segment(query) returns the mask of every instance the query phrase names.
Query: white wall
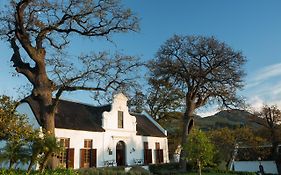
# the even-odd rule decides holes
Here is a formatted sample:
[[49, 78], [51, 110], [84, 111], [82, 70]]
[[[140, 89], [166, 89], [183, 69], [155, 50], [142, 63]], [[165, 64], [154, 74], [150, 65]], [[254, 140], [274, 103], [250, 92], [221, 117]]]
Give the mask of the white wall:
[[[235, 161], [234, 164], [234, 170], [237, 171], [254, 172], [258, 172], [259, 170], [259, 161]], [[278, 174], [276, 165], [274, 161], [261, 161], [261, 163], [263, 166], [265, 173]]]
[[[164, 150], [163, 154], [165, 163], [169, 163], [168, 154], [167, 138], [153, 137], [138, 136], [129, 132], [116, 131], [106, 132], [93, 132], [81, 131], [65, 129], [55, 129], [56, 137], [61, 138], [70, 138], [70, 148], [75, 148], [74, 155], [75, 160], [74, 161], [74, 167], [75, 169], [80, 167], [80, 149], [84, 148], [84, 139], [93, 139], [93, 148], [97, 150], [97, 167], [104, 167], [104, 161], [112, 160], [116, 160], [116, 146], [119, 141], [123, 141], [126, 146], [126, 152], [125, 165], [134, 165], [134, 159], [144, 159], [144, 154], [143, 142], [148, 142], [149, 146], [149, 149], [152, 149], [152, 158], [153, 164], [155, 161], [155, 142], [160, 142], [160, 149]], [[112, 149], [112, 155], [109, 155], [108, 148]]]
[[[144, 159], [144, 153], [143, 142], [149, 142], [149, 149], [152, 149], [152, 158], [153, 164], [155, 161], [155, 142], [160, 142], [160, 149], [163, 149], [164, 162], [166, 163], [169, 162], [168, 153], [168, 143], [167, 138], [153, 137], [142, 136], [136, 135], [136, 118], [129, 114], [127, 103], [127, 98], [122, 94], [117, 94], [114, 98], [111, 111], [103, 113], [102, 125], [106, 132], [94, 132], [82, 131], [63, 129], [56, 129], [55, 131], [56, 137], [66, 138], [70, 138], [70, 147], [75, 149], [75, 155], [74, 168], [80, 168], [80, 149], [84, 147], [84, 139], [93, 139], [93, 148], [97, 150], [97, 166], [100, 167], [104, 166], [104, 161], [112, 160], [116, 160], [116, 146], [119, 141], [123, 141], [125, 143], [126, 151], [125, 156], [126, 154], [125, 163], [127, 165], [134, 165], [134, 159]], [[123, 128], [118, 128], [118, 111], [123, 111], [124, 123]], [[109, 156], [108, 149], [112, 149], [112, 155]]]

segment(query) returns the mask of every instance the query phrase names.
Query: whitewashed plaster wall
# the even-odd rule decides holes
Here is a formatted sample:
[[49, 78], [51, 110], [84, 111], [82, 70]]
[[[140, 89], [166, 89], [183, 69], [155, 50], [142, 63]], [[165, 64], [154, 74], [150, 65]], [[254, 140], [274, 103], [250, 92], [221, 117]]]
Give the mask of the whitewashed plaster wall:
[[[168, 156], [168, 152], [167, 139], [165, 138], [140, 136], [127, 134], [127, 135], [122, 132], [95, 132], [81, 131], [65, 129], [55, 129], [56, 137], [61, 138], [70, 138], [70, 148], [75, 148], [74, 155], [74, 168], [76, 169], [80, 167], [80, 149], [84, 148], [84, 139], [93, 139], [93, 149], [97, 149], [97, 167], [104, 167], [104, 161], [112, 160], [116, 160], [116, 146], [119, 141], [124, 141], [126, 150], [125, 156], [126, 154], [125, 163], [127, 165], [135, 165], [134, 159], [144, 159], [144, 153], [143, 142], [148, 142], [148, 147], [153, 150], [152, 153], [152, 162], [155, 163], [155, 142], [160, 142], [160, 149], [164, 149], [164, 161], [165, 163], [169, 162]], [[112, 155], [109, 155], [108, 149], [112, 149]]]
[[234, 164], [234, 170], [236, 171], [253, 172], [258, 172], [259, 170], [259, 164], [260, 162], [264, 169], [265, 174], [266, 173], [275, 174], [278, 174], [277, 167], [274, 161], [260, 161], [262, 162], [256, 161], [235, 161]]

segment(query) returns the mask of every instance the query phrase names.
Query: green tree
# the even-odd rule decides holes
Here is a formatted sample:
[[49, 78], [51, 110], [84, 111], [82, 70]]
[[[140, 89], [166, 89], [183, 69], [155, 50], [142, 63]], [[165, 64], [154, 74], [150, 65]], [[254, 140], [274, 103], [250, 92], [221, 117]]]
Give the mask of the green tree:
[[264, 122], [255, 121], [266, 128], [270, 134], [270, 141], [272, 145], [272, 149], [271, 152], [272, 156], [276, 163], [279, 175], [280, 173], [281, 175], [281, 153], [279, 153], [279, 148], [278, 146], [280, 143], [281, 142], [279, 138], [281, 133], [280, 132], [281, 112], [281, 110], [277, 108], [277, 106], [276, 105], [270, 106], [264, 105], [261, 111], [262, 112], [258, 112], [255, 114], [266, 121]]
[[34, 132], [32, 126], [28, 123], [26, 115], [19, 114], [16, 110], [18, 103], [17, 101], [13, 100], [9, 97], [4, 95], [0, 97], [0, 131], [1, 129], [0, 135], [0, 139], [6, 142], [5, 146], [2, 150], [0, 156], [2, 161], [9, 161], [9, 168], [13, 168], [14, 165], [19, 161], [25, 164], [28, 160], [28, 152], [26, 148], [29, 138]]
[[209, 164], [213, 164], [213, 159], [215, 152], [214, 146], [211, 142], [209, 138], [207, 137], [205, 133], [200, 130], [196, 129], [193, 129], [191, 132], [189, 137], [188, 138], [188, 144], [185, 145], [184, 148], [186, 150], [187, 154], [187, 160], [192, 162], [193, 164], [197, 165], [198, 169], [198, 174], [202, 175], [201, 174], [201, 169]]
[[215, 146], [217, 163], [221, 163], [225, 164], [225, 168], [229, 168], [232, 159], [235, 158], [234, 152], [237, 147], [244, 148], [250, 148], [251, 150], [251, 155], [243, 155], [245, 156], [249, 156], [256, 157], [256, 159], [259, 157], [263, 158], [268, 156], [268, 153], [261, 149], [260, 150], [260, 146], [266, 144], [266, 140], [256, 135], [253, 131], [253, 130], [247, 127], [242, 127], [234, 129], [224, 128], [208, 131], [208, 134], [212, 142]]
[[[186, 145], [188, 136], [193, 126], [194, 122], [194, 111], [205, 104], [215, 102], [224, 106], [232, 107], [240, 105], [242, 101], [236, 94], [237, 90], [243, 87], [243, 78], [245, 74], [242, 68], [245, 61], [245, 59], [241, 52], [234, 51], [231, 47], [224, 43], [219, 41], [213, 37], [193, 36], [181, 36], [175, 35], [164, 43], [157, 52], [155, 59], [149, 62], [148, 66], [151, 72], [151, 78], [156, 80], [166, 82], [166, 84], [172, 85], [173, 89], [178, 89], [184, 94], [185, 112], [182, 119], [182, 124], [183, 130], [181, 144]], [[185, 161], [186, 153], [182, 149], [180, 163], [184, 170], [186, 165]]]
[[[40, 165], [39, 170], [42, 174], [43, 173], [45, 169], [48, 164], [48, 161], [52, 160], [52, 156], [56, 157], [63, 149], [60, 145], [60, 144], [57, 139], [53, 136], [49, 135], [44, 135], [44, 136], [41, 141], [37, 142], [34, 143], [33, 148], [36, 149], [41, 148], [42, 152], [45, 154], [40, 161]], [[51, 161], [51, 163], [53, 163], [54, 164], [56, 162]], [[36, 150], [37, 152], [38, 154], [38, 150]], [[55, 165], [51, 165], [52, 167]], [[43, 147], [40, 146], [43, 145]], [[39, 145], [36, 145], [37, 144]]]

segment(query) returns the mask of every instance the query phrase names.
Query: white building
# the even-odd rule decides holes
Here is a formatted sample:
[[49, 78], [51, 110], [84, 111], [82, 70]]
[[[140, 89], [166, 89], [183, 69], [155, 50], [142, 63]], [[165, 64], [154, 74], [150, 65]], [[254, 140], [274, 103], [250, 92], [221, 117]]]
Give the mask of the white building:
[[[97, 107], [89, 105], [64, 100], [60, 100], [57, 109], [55, 120], [55, 135], [65, 147], [66, 151], [62, 153], [58, 160], [61, 166], [74, 168], [114, 166], [123, 166], [139, 164], [162, 163], [168, 163], [168, 149], [167, 132], [150, 116], [146, 113], [138, 114], [130, 114], [128, 110], [127, 99], [123, 94], [118, 94], [114, 96], [113, 103], [109, 105]], [[27, 114], [30, 121], [35, 127], [39, 127], [42, 122], [40, 118], [38, 104], [33, 100], [28, 98], [18, 107], [18, 111]]]

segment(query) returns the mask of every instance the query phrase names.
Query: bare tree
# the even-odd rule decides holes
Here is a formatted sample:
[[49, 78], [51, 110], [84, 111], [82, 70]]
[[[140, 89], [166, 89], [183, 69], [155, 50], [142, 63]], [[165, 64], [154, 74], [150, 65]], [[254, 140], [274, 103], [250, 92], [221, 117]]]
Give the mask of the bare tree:
[[[242, 101], [236, 95], [236, 90], [243, 87], [242, 79], [244, 75], [242, 67], [245, 61], [245, 59], [240, 52], [235, 51], [223, 42], [220, 42], [213, 37], [191, 36], [179, 36], [175, 35], [164, 43], [159, 50], [155, 59], [150, 62], [149, 65], [152, 79], [164, 81], [171, 85], [175, 89], [180, 89], [185, 95], [185, 112], [183, 118], [183, 122], [182, 145], [186, 145], [187, 141], [187, 137], [191, 130], [194, 124], [193, 115], [196, 109], [208, 103], [218, 102], [224, 106], [234, 107]], [[180, 162], [183, 169], [186, 169], [186, 152], [182, 149]]]
[[54, 124], [55, 110], [61, 96], [65, 92], [70, 92], [80, 90], [85, 90], [97, 92], [104, 92], [120, 88], [124, 88], [126, 83], [130, 82], [134, 73], [130, 73], [140, 65], [134, 57], [126, 56], [119, 54], [111, 55], [105, 52], [93, 54], [82, 54], [77, 57], [72, 56], [67, 53], [67, 49], [70, 43], [75, 43], [76, 36], [91, 38], [103, 38], [110, 40], [112, 34], [138, 30], [138, 19], [132, 14], [130, 10], [123, 7], [118, 0], [55, 0], [11, 0], [5, 7], [1, 7], [0, 24], [0, 34], [1, 38], [9, 42], [13, 53], [11, 60], [17, 73], [25, 76], [32, 85], [32, 93], [29, 95], [40, 105], [40, 118], [45, 130], [45, 134], [54, 135], [55, 122]]
[[276, 163], [279, 174], [281, 174], [281, 153], [279, 153], [279, 150], [278, 146], [280, 143], [280, 137], [279, 139], [281, 133], [278, 131], [280, 131], [281, 113], [280, 109], [277, 108], [277, 106], [273, 105], [274, 106], [270, 106], [264, 105], [261, 111], [262, 112], [258, 112], [255, 114], [266, 121], [264, 122], [255, 121], [259, 124], [263, 126], [269, 131], [270, 135], [270, 139], [272, 146], [271, 152], [272, 156]]
[[[103, 37], [110, 40], [111, 34], [138, 30], [138, 19], [132, 14], [130, 10], [122, 7], [118, 0], [67, 0], [69, 1], [59, 0], [55, 1], [49, 0], [11, 0], [9, 5], [2, 10], [0, 20], [1, 26], [0, 33], [3, 39], [7, 39], [11, 46], [13, 53], [11, 60], [17, 72], [25, 76], [33, 86], [32, 92], [30, 96], [37, 101], [40, 107], [40, 118], [43, 119], [43, 127], [49, 134], [54, 135], [54, 112], [59, 99], [63, 92], [81, 90], [100, 91], [104, 92], [110, 89], [116, 89], [124, 85], [130, 79], [128, 75], [124, 79], [123, 75], [127, 74], [139, 65], [133, 57], [124, 56], [119, 54], [113, 56], [106, 53], [90, 54], [82, 55], [75, 60], [64, 51], [72, 40], [75, 35], [83, 37]], [[55, 96], [55, 100], [52, 100], [52, 96]]]
[[[159, 81], [154, 79], [149, 79], [147, 88], [142, 87], [142, 88], [138, 87], [135, 91], [134, 94], [129, 101], [129, 104], [131, 112], [135, 112], [139, 113], [145, 110], [146, 111], [154, 118], [158, 120], [165, 116], [167, 112], [174, 112], [177, 110], [181, 110], [183, 103], [184, 94], [180, 90], [176, 89], [175, 89], [169, 84], [160, 80]], [[144, 85], [142, 81], [140, 84]]]
[[184, 93], [179, 89], [175, 88], [170, 82], [154, 79], [152, 76], [149, 81], [150, 88], [146, 96], [146, 98], [148, 110], [152, 116], [153, 116], [157, 119], [162, 119], [160, 118], [164, 117], [167, 112], [173, 112], [177, 110], [181, 110], [183, 106]]

